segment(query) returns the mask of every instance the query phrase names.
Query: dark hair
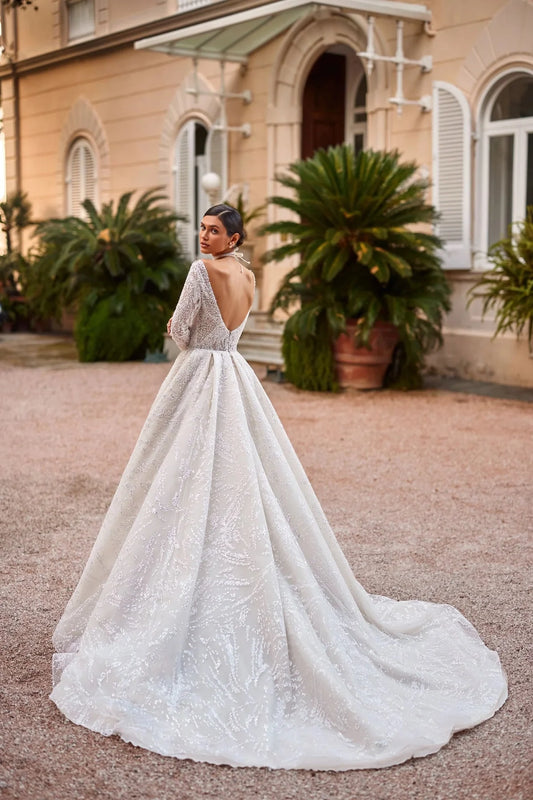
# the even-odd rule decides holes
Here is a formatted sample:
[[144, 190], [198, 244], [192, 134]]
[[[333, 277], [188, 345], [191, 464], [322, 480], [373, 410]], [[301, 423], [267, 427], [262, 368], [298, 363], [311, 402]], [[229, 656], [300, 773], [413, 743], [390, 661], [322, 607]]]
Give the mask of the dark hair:
[[234, 208], [226, 204], [218, 204], [211, 207], [205, 212], [204, 216], [214, 216], [220, 218], [228, 234], [231, 236], [236, 233], [240, 234], [237, 246], [242, 244], [246, 238], [246, 234], [243, 227], [243, 221], [239, 212]]

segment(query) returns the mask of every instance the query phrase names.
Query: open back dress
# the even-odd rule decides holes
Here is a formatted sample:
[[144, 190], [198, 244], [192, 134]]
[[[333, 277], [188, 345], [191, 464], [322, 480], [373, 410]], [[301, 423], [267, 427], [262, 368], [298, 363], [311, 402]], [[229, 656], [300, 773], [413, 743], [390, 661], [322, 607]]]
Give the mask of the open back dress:
[[156, 397], [79, 582], [54, 633], [54, 686], [51, 698], [70, 720], [105, 735], [117, 734], [129, 742], [164, 755], [230, 765], [343, 770], [383, 767], [438, 751], [456, 731], [477, 725], [494, 714], [506, 699], [506, 680], [497, 654], [486, 647], [471, 624], [452, 606], [419, 601], [398, 601], [367, 593], [354, 577], [291, 444], [256, 375], [236, 349], [246, 321], [231, 331], [224, 324], [203, 261], [194, 261], [172, 320], [171, 335], [182, 349]]

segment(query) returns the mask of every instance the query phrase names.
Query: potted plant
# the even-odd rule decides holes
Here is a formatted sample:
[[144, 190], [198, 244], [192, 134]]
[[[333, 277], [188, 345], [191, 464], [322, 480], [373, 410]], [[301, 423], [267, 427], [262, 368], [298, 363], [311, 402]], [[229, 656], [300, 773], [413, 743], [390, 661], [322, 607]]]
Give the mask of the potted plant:
[[75, 339], [81, 361], [120, 361], [144, 358], [147, 353], [162, 350], [166, 321], [173, 310], [185, 279], [187, 270], [176, 235], [177, 215], [160, 202], [166, 199], [155, 190], [146, 191], [131, 208], [132, 192], [123, 194], [115, 207], [113, 201], [103, 205], [99, 212], [89, 199], [82, 203], [88, 219], [70, 218], [48, 220], [37, 227], [39, 247], [35, 262], [35, 275], [40, 279], [32, 284], [31, 298], [39, 294], [39, 284], [41, 288], [40, 303], [55, 317], [65, 307], [76, 306]]
[[489, 258], [494, 266], [484, 273], [470, 291], [469, 306], [477, 296], [482, 299], [482, 317], [490, 310], [494, 309], [496, 322], [494, 337], [509, 330], [515, 330], [518, 338], [526, 327], [530, 353], [533, 345], [533, 206], [528, 206], [526, 213], [526, 218], [514, 226], [516, 230], [510, 229], [508, 238], [494, 244], [489, 251]]
[[[350, 345], [367, 357], [373, 339], [388, 344], [389, 351], [394, 350], [393, 369], [389, 370], [389, 383], [406, 388], [420, 387], [424, 353], [441, 342], [441, 327], [444, 312], [449, 309], [449, 288], [440, 264], [438, 238], [423, 228], [435, 221], [436, 211], [424, 198], [429, 184], [416, 176], [417, 168], [414, 163], [402, 163], [397, 152], [364, 151], [355, 156], [351, 146], [342, 145], [326, 150], [320, 150], [310, 159], [294, 163], [279, 181], [289, 191], [287, 196], [275, 196], [269, 201], [284, 212], [280, 219], [265, 226], [262, 232], [281, 235], [289, 240], [265, 254], [265, 261], [280, 261], [297, 255], [298, 263], [287, 273], [272, 302], [271, 310], [282, 309], [290, 313], [284, 329], [283, 348], [287, 378], [301, 388], [331, 391], [346, 382], [343, 366], [346, 348]], [[364, 380], [363, 387], [368, 388], [371, 382]]]

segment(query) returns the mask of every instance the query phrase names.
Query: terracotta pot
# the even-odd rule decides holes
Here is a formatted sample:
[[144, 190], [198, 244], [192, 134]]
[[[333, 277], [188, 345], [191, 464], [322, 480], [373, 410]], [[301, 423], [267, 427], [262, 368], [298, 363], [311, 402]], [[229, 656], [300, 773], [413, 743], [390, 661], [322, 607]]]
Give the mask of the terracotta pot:
[[398, 333], [396, 328], [392, 323], [378, 321], [371, 332], [369, 341], [370, 349], [355, 345], [355, 335], [357, 328], [357, 321], [347, 321], [346, 333], [340, 335], [334, 345], [334, 353], [339, 384], [343, 387], [350, 387], [358, 389], [372, 389], [381, 388], [387, 368], [391, 361], [394, 349], [398, 341]]

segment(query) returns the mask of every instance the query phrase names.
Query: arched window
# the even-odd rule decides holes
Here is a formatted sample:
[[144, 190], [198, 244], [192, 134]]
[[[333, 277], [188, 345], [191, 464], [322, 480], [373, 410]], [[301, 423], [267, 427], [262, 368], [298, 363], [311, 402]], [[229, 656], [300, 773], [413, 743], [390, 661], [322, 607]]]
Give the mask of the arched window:
[[174, 176], [174, 201], [176, 212], [188, 220], [178, 223], [178, 234], [185, 254], [192, 259], [198, 251], [198, 234], [200, 221], [210, 202], [201, 184], [202, 177], [208, 172], [216, 172], [221, 180], [220, 199], [224, 196], [227, 186], [227, 151], [226, 134], [215, 127], [209, 130], [202, 121], [193, 119], [185, 123], [177, 135], [174, 150], [173, 170]]
[[533, 74], [521, 73], [511, 73], [498, 82], [486, 99], [481, 120], [481, 174], [479, 202], [481, 224], [480, 247], [485, 252], [494, 243], [507, 236], [510, 223], [524, 219], [527, 205], [533, 204]]
[[95, 205], [97, 201], [97, 179], [96, 160], [93, 149], [87, 138], [79, 137], [73, 143], [70, 148], [67, 159], [66, 184], [66, 194], [67, 214], [84, 218], [85, 214], [82, 204], [85, 199], [90, 199]]

